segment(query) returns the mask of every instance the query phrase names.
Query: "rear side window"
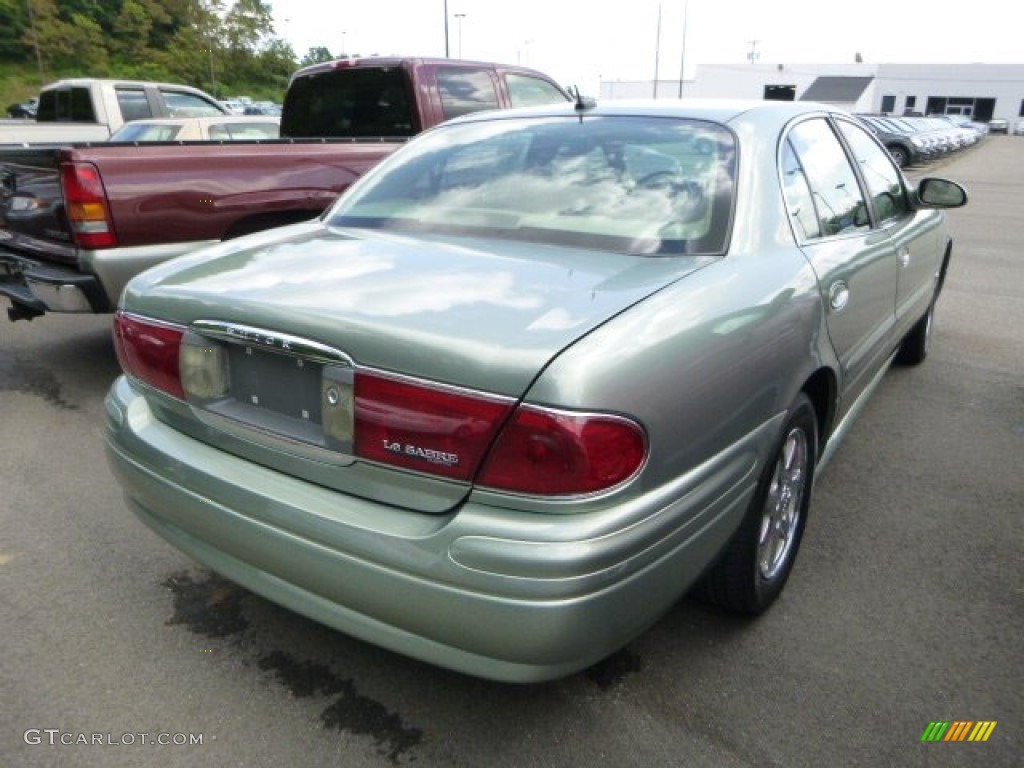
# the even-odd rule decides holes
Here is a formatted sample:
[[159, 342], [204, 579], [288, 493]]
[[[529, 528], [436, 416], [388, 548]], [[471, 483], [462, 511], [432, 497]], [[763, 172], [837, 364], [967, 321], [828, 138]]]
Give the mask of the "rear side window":
[[554, 85], [544, 80], [529, 76], [515, 73], [509, 73], [505, 75], [511, 106], [516, 107], [535, 106], [568, 101], [566, 96]]
[[436, 76], [444, 118], [449, 119], [463, 115], [499, 107], [498, 94], [489, 71], [484, 69], [442, 67], [437, 70]]
[[789, 141], [809, 185], [820, 229], [820, 235], [825, 237], [868, 230], [870, 226], [868, 210], [855, 173], [838, 138], [824, 119], [812, 119], [799, 124], [790, 132]]
[[318, 73], [295, 79], [288, 89], [282, 115], [280, 136], [296, 138], [344, 137], [408, 137], [419, 131], [405, 72], [397, 68], [363, 68], [353, 67]]
[[152, 112], [144, 90], [142, 89], [117, 88], [116, 93], [123, 120], [127, 122], [152, 117]]

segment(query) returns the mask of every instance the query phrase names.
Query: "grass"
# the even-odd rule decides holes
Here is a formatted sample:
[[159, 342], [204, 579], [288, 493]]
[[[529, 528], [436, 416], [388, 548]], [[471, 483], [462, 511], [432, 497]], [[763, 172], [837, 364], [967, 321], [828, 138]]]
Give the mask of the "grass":
[[[37, 96], [41, 87], [38, 70], [36, 66], [30, 63], [18, 64], [7, 62], [0, 62], [0, 117], [6, 117], [6, 109], [8, 105], [22, 102], [33, 96]], [[47, 71], [45, 75], [45, 84], [60, 79], [61, 75]]]

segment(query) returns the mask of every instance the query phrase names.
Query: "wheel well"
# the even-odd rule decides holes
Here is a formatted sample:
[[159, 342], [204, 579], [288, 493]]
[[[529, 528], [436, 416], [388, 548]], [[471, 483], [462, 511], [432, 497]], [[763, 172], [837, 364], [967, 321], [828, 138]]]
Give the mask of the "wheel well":
[[805, 383], [802, 390], [810, 399], [815, 411], [818, 429], [818, 452], [819, 456], [824, 445], [834, 425], [836, 406], [836, 382], [833, 372], [826, 368], [821, 368], [812, 375]]
[[295, 210], [257, 215], [235, 222], [222, 239], [227, 240], [265, 230], [309, 220], [318, 215], [321, 211], [301, 210]]
[[953, 244], [951, 240], [947, 242], [945, 253], [939, 274], [938, 281], [936, 288], [935, 299], [941, 293], [945, 280], [949, 264], [951, 260]]

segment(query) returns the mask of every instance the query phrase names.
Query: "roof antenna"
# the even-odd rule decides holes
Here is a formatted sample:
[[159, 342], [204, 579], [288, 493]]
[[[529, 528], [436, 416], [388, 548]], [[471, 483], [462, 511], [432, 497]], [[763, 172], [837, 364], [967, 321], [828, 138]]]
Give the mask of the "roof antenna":
[[584, 97], [578, 85], [569, 86], [569, 94], [573, 97], [575, 102], [574, 106], [575, 110], [581, 112], [596, 107], [596, 101], [591, 97]]

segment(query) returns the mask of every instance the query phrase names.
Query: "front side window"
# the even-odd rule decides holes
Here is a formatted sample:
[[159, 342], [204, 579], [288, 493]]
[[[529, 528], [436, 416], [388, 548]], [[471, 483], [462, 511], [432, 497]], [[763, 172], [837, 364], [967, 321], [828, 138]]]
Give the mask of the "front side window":
[[909, 199], [902, 183], [900, 175], [887, 152], [876, 144], [861, 128], [845, 121], [839, 121], [840, 129], [849, 146], [862, 175], [874, 204], [875, 210], [881, 221], [886, 221], [903, 215], [910, 211]]
[[204, 117], [222, 115], [224, 113], [218, 106], [195, 94], [163, 90], [162, 93], [167, 106], [169, 117]]
[[825, 237], [868, 230], [871, 226], [867, 207], [854, 171], [838, 139], [825, 119], [817, 118], [798, 123], [790, 133], [789, 140], [809, 183], [819, 225], [820, 235]]
[[555, 86], [549, 82], [530, 76], [514, 73], [509, 73], [505, 75], [511, 107], [537, 106], [565, 102], [567, 97]]
[[694, 120], [578, 116], [529, 119], [513, 118], [448, 126], [423, 136], [384, 162], [346, 195], [327, 216], [331, 225], [527, 241], [643, 255], [668, 254], [717, 254], [725, 251], [732, 211], [736, 155], [733, 135], [721, 125]]
[[485, 69], [478, 69], [447, 67], [439, 67], [436, 74], [444, 118], [449, 119], [462, 115], [489, 109], [499, 108], [498, 94], [489, 71]]

